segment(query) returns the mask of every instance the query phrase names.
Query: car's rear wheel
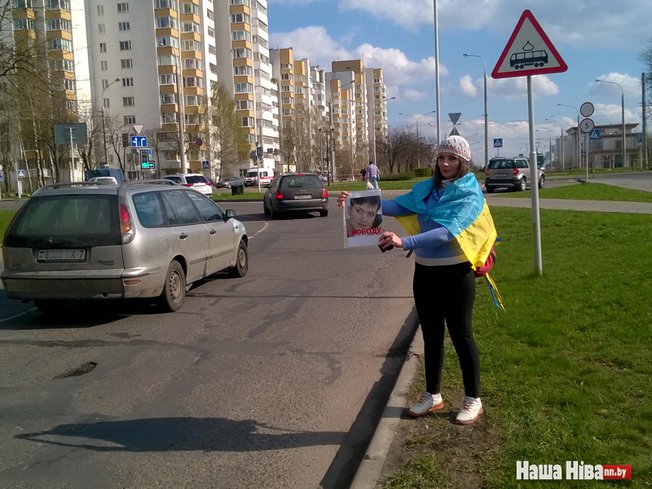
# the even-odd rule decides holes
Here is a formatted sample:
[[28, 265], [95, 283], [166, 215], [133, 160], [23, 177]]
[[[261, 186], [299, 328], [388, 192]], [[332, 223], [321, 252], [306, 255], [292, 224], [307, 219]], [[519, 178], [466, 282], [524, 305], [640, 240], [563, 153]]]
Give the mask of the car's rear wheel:
[[540, 177], [539, 175], [538, 188], [540, 189], [544, 188], [545, 184], [545, 176], [541, 175]]
[[264, 213], [267, 217], [268, 216], [271, 214], [270, 210], [267, 205], [265, 201], [263, 201], [263, 207]]
[[323, 217], [327, 217], [328, 215], [328, 209], [323, 209], [319, 211], [320, 216]]
[[523, 177], [520, 181], [519, 183], [518, 190], [523, 191], [525, 191], [527, 187], [527, 182], [525, 177]]
[[495, 191], [494, 187], [486, 186], [485, 186], [487, 194], [488, 193], [493, 193]]
[[247, 274], [248, 268], [248, 251], [247, 244], [241, 240], [237, 251], [236, 263], [234, 267], [230, 268], [229, 271], [230, 275], [234, 277], [243, 277]]
[[186, 294], [186, 278], [183, 268], [179, 262], [175, 260], [170, 263], [166, 276], [166, 280], [164, 286], [163, 291], [160, 297], [160, 301], [161, 305], [165, 311], [172, 312], [176, 311], [181, 308], [184, 302]]

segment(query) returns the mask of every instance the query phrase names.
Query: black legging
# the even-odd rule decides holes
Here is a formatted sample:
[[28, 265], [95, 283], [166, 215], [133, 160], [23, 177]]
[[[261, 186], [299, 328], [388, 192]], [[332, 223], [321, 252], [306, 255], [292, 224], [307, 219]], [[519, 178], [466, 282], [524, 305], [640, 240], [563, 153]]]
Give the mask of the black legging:
[[426, 266], [416, 263], [413, 281], [413, 292], [424, 340], [426, 390], [432, 394], [439, 393], [441, 388], [441, 377], [444, 360], [444, 336], [446, 323], [452, 341], [457, 353], [461, 369], [466, 396], [479, 398], [479, 355], [472, 333], [472, 313], [475, 295], [475, 277], [470, 262], [447, 266]]

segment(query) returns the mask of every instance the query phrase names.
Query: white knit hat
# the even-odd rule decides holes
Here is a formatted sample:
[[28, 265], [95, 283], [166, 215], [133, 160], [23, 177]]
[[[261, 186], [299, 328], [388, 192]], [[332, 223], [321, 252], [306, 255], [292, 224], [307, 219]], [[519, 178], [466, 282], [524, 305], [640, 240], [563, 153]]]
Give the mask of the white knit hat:
[[469, 144], [466, 139], [460, 136], [452, 135], [438, 145], [437, 150], [437, 156], [441, 153], [448, 153], [453, 154], [469, 162], [471, 161], [471, 149]]

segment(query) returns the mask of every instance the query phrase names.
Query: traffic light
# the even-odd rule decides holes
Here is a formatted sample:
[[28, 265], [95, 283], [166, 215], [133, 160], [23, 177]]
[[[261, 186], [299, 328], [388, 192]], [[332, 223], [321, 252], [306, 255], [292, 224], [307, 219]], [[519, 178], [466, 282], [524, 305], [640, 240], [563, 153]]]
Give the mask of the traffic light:
[[150, 169], [149, 154], [147, 149], [142, 149], [140, 150], [139, 151], [139, 157], [140, 165], [141, 169]]
[[129, 145], [129, 134], [127, 133], [122, 133], [122, 143], [123, 147], [128, 147]]

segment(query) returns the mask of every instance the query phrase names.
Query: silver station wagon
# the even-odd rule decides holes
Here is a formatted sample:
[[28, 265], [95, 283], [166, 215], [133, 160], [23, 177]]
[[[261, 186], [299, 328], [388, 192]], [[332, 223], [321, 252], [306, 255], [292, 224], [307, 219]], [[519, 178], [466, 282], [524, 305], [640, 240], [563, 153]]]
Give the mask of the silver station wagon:
[[165, 311], [176, 311], [183, 305], [187, 290], [192, 283], [217, 272], [227, 270], [235, 277], [243, 277], [248, 271], [248, 239], [244, 225], [236, 219], [233, 210], [223, 211], [216, 203], [194, 190], [159, 180], [124, 183], [116, 187], [86, 182], [48, 185], [37, 190], [17, 213], [6, 232], [3, 241], [4, 272], [0, 275], [8, 298], [33, 301], [44, 312], [56, 311], [62, 303], [70, 300], [156, 298]]

